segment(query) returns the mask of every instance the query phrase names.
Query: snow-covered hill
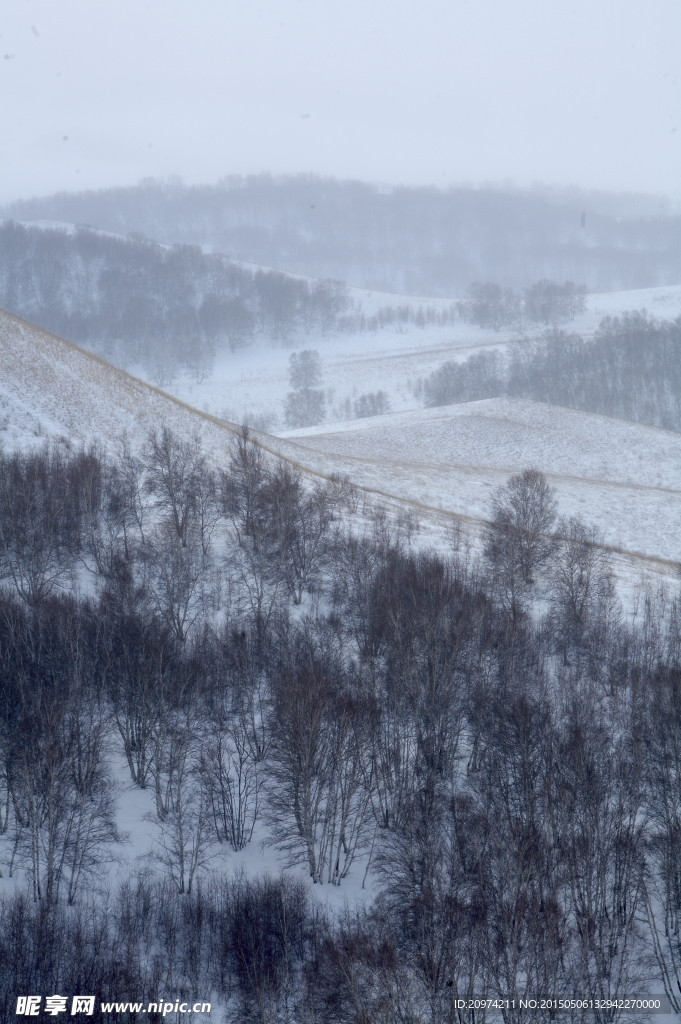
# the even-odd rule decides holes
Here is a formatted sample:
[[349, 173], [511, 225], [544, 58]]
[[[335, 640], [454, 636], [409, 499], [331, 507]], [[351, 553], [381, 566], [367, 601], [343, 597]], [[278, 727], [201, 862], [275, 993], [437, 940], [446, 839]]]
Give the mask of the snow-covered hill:
[[[292, 349], [314, 349], [320, 353], [329, 422], [352, 417], [356, 400], [363, 394], [383, 390], [393, 411], [405, 411], [419, 407], [422, 382], [446, 360], [461, 360], [480, 350], [505, 347], [512, 343], [530, 344], [544, 333], [545, 327], [527, 326], [522, 331], [482, 329], [457, 318], [445, 324], [428, 323], [425, 315], [420, 327], [412, 319], [419, 309], [437, 315], [465, 297], [462, 293], [445, 299], [349, 288], [350, 316], [369, 320], [383, 310], [411, 309], [412, 320], [357, 333], [322, 333], [318, 326], [306, 331], [301, 326], [284, 340], [274, 341], [257, 331], [250, 345], [231, 353], [225, 346], [219, 351], [211, 368], [200, 361], [200, 382], [196, 377], [196, 369], [184, 368], [165, 389], [187, 403], [219, 417], [238, 422], [247, 421], [274, 431], [284, 429], [284, 403], [289, 386], [288, 365]], [[604, 317], [644, 309], [657, 318], [673, 319], [681, 314], [681, 284], [649, 289], [588, 295], [585, 312], [563, 328], [587, 338], [592, 337]], [[76, 225], [46, 220], [25, 222], [25, 226], [74, 235], [79, 230]], [[177, 354], [186, 348], [186, 341], [180, 344], [169, 333], [166, 346]], [[149, 379], [150, 370], [141, 364], [127, 367], [136, 376]], [[239, 264], [252, 272], [272, 269], [251, 264]], [[93, 233], [130, 242], [122, 236], [99, 231]], [[316, 279], [304, 278], [313, 286]], [[298, 279], [304, 275], [286, 275]], [[167, 330], [172, 331], [172, 317]]]
[[[672, 575], [681, 559], [681, 435], [644, 425], [531, 402], [499, 399], [431, 410], [413, 410], [273, 436], [257, 433], [260, 444], [312, 473], [343, 475], [378, 499], [420, 510], [423, 521], [422, 543], [441, 543], [451, 522], [459, 523], [473, 543], [478, 543], [481, 524], [487, 516], [491, 491], [511, 474], [529, 466], [544, 470], [556, 490], [562, 514], [577, 514], [600, 528], [608, 545], [624, 554], [618, 570], [632, 578], [644, 568]], [[39, 443], [47, 436], [61, 436], [73, 441], [109, 443], [125, 431], [133, 441], [143, 442], [150, 430], [164, 424], [181, 434], [199, 432], [208, 458], [216, 465], [224, 464], [228, 445], [237, 427], [200, 411], [50, 334], [4, 313], [0, 315], [0, 403], [5, 447]], [[203, 396], [197, 384], [196, 400]]]
[[286, 433], [287, 450], [301, 461], [333, 466], [361, 485], [387, 493], [407, 497], [426, 506], [481, 520], [488, 515], [490, 492], [510, 475], [530, 466], [542, 470], [556, 490], [562, 515], [577, 515], [600, 528], [609, 546], [671, 563], [681, 560], [681, 435], [645, 425], [523, 400], [496, 399], [453, 406], [388, 415], [347, 423]]
[[[600, 528], [613, 554], [613, 563], [623, 596], [629, 596], [643, 575], [674, 581], [681, 558], [681, 435], [639, 424], [531, 402], [500, 399], [434, 409], [417, 409], [275, 435], [255, 434], [259, 444], [313, 474], [342, 474], [390, 510], [407, 509], [419, 512], [420, 528], [414, 543], [439, 546], [452, 542], [452, 524], [461, 527], [457, 540], [478, 545], [492, 490], [513, 473], [530, 466], [543, 470], [556, 490], [562, 515], [576, 514]], [[47, 437], [64, 437], [68, 442], [112, 444], [125, 431], [133, 442], [141, 443], [152, 429], [165, 425], [181, 435], [200, 434], [207, 457], [216, 466], [224, 465], [236, 425], [211, 416], [38, 328], [0, 311], [0, 437], [5, 448], [42, 444]], [[153, 793], [132, 787], [122, 759], [115, 766], [120, 785], [117, 818], [130, 840], [108, 876], [112, 883], [156, 864], [151, 857], [159, 832], [147, 817], [153, 809]], [[216, 850], [211, 867], [277, 874], [281, 863], [272, 847], [261, 847], [266, 828], [259, 822], [252, 843], [237, 855]], [[366, 859], [359, 858], [342, 889], [327, 886], [317, 896], [337, 906], [372, 896], [370, 881], [364, 889]], [[364, 366], [383, 358], [396, 380], [406, 382], [410, 364], [367, 349]], [[24, 878], [0, 878], [0, 892], [8, 892]], [[252, 372], [258, 388], [268, 387], [263, 364], [261, 380], [256, 363]], [[356, 367], [362, 366], [362, 352], [355, 351]], [[203, 393], [197, 384], [195, 398], [201, 402]]]
[[153, 429], [166, 425], [179, 433], [199, 431], [209, 452], [217, 459], [224, 451], [234, 428], [199, 413], [148, 384], [124, 372], [70, 343], [0, 310], [0, 419], [4, 447], [34, 446], [48, 437], [60, 437], [75, 443], [99, 442], [106, 445], [123, 432], [140, 441]]

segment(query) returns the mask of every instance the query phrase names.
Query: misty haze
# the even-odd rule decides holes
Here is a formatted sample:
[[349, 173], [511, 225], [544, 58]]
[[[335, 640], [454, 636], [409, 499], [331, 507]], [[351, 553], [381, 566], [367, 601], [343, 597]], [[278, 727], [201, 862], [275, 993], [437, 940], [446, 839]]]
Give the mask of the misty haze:
[[668, 1020], [681, 1016], [681, 49], [681, 11], [674, 1], [504, 5], [498, 0], [318, 6], [303, 0], [89, 4], [82, 0], [8, 0], [2, 15], [0, 237], [0, 1019], [215, 1020], [238, 1024], [502, 1024]]

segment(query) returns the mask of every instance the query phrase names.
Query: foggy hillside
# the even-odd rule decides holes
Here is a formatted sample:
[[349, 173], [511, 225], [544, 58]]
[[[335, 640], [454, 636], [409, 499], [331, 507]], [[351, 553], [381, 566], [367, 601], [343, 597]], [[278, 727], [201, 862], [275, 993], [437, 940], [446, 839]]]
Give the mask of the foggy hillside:
[[0, 215], [19, 220], [59, 220], [124, 234], [137, 232], [164, 243], [192, 243], [237, 259], [291, 272], [342, 280], [353, 286], [413, 294], [454, 297], [480, 277], [513, 287], [526, 287], [538, 279], [573, 280], [596, 292], [659, 286], [678, 282], [681, 274], [681, 217], [671, 212], [669, 202], [654, 196], [610, 195], [577, 189], [531, 190], [462, 187], [449, 189], [394, 187], [306, 175], [279, 177], [263, 176], [229, 177], [214, 185], [184, 186], [180, 179], [146, 180], [136, 187], [68, 193], [15, 202], [0, 209]]
[[[488, 516], [490, 491], [528, 463], [546, 473], [566, 515], [583, 515], [601, 531], [603, 542], [621, 554], [615, 570], [626, 592], [642, 571], [673, 573], [680, 556], [681, 520], [678, 435], [662, 429], [516, 398], [501, 398], [428, 409], [414, 409], [289, 431], [282, 436], [252, 433], [260, 449], [287, 461], [312, 479], [342, 479], [391, 510], [406, 510], [424, 520], [413, 540], [416, 548], [448, 549], [448, 530], [452, 522], [474, 549], [481, 549], [481, 530]], [[237, 425], [193, 407], [212, 392], [194, 382], [194, 392], [171, 395], [40, 329], [0, 311], [0, 437], [6, 451], [41, 449], [49, 437], [75, 447], [94, 444], [114, 454], [122, 438], [139, 447], [154, 429], [165, 428], [178, 437], [200, 439], [205, 458], [216, 470], [223, 465]], [[263, 363], [255, 362], [255, 373], [273, 406], [278, 384], [276, 358], [268, 376]], [[397, 395], [399, 377], [410, 378], [417, 362], [393, 352], [393, 394]], [[340, 353], [332, 365], [331, 379], [351, 379], [353, 356]], [[366, 354], [356, 371], [357, 379], [371, 377]], [[357, 508], [348, 520], [357, 520]]]

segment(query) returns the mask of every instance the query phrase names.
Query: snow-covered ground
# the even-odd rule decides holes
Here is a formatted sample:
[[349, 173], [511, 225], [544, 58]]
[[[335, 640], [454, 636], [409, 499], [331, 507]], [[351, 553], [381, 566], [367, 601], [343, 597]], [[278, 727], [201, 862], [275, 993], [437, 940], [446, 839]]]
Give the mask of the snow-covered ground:
[[[124, 430], [134, 444], [143, 442], [149, 431], [164, 425], [181, 434], [200, 433], [207, 457], [217, 466], [225, 464], [227, 449], [236, 427], [213, 420], [61, 339], [0, 311], [0, 442], [5, 448], [41, 446], [48, 438], [62, 438], [74, 444], [96, 442], [106, 446], [114, 444]], [[158, 826], [148, 819], [154, 810], [154, 789], [141, 790], [133, 785], [123, 757], [113, 757], [117, 784], [117, 820], [121, 831], [127, 834], [125, 845], [113, 851], [115, 859], [106, 872], [112, 886], [136, 873], [159, 870], [153, 851], [158, 848]], [[237, 854], [225, 845], [213, 847], [209, 866], [216, 871], [245, 870], [250, 876], [267, 872], [276, 876], [282, 869], [282, 860], [272, 846], [262, 846], [267, 830], [259, 822], [251, 844]], [[340, 889], [329, 884], [316, 888], [317, 898], [334, 906], [366, 900], [372, 895], [368, 880], [365, 889], [366, 856], [359, 858]], [[0, 896], [26, 884], [26, 873], [20, 868], [11, 879], [6, 869], [12, 852], [8, 836], [0, 840]], [[292, 870], [305, 880], [308, 876], [303, 867]]]
[[204, 437], [209, 456], [220, 460], [232, 435], [229, 426], [210, 419], [142, 381], [69, 343], [0, 310], [0, 438], [5, 447], [40, 444], [47, 436], [60, 437], [76, 443], [100, 442], [106, 445], [126, 431], [133, 441], [142, 441], [151, 430], [166, 425], [180, 433], [198, 432]]
[[[117, 826], [126, 838], [122, 845], [112, 850], [113, 858], [107, 872], [107, 884], [113, 889], [134, 875], [158, 872], [160, 868], [158, 856], [160, 833], [159, 825], [150, 820], [155, 811], [154, 786], [142, 789], [132, 783], [125, 758], [119, 755], [112, 758], [117, 787]], [[281, 873], [283, 863], [281, 854], [268, 842], [268, 831], [263, 821], [258, 818], [251, 841], [242, 850], [235, 852], [227, 843], [215, 844], [207, 851], [206, 870], [222, 873], [243, 872], [250, 877], [267, 873], [276, 878]], [[374, 896], [371, 874], [366, 875], [369, 855], [366, 851], [353, 862], [349, 873], [340, 886], [323, 883], [314, 887], [317, 900], [335, 909], [367, 902]], [[24, 883], [23, 868], [19, 870], [11, 880], [6, 873], [0, 879], [0, 894]], [[289, 874], [309, 883], [309, 871], [304, 864], [288, 867]], [[5, 852], [0, 844], [0, 863]]]

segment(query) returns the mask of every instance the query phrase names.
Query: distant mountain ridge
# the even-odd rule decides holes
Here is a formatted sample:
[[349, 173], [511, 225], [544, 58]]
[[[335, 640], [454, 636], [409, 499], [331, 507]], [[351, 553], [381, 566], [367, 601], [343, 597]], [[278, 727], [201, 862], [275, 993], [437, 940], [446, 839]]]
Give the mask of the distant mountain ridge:
[[511, 190], [463, 187], [446, 190], [383, 186], [304, 175], [277, 178], [265, 175], [227, 178], [214, 185], [186, 186], [178, 179], [148, 180], [135, 187], [56, 195], [17, 202], [0, 209], [0, 216], [22, 220], [59, 220], [123, 234], [140, 234], [168, 244], [191, 243], [235, 259], [320, 278], [334, 278], [355, 286], [409, 294], [458, 297], [473, 280], [489, 280], [520, 289], [539, 279], [572, 280], [596, 292], [660, 286], [681, 281], [681, 218], [657, 197], [598, 194], [575, 190]]

